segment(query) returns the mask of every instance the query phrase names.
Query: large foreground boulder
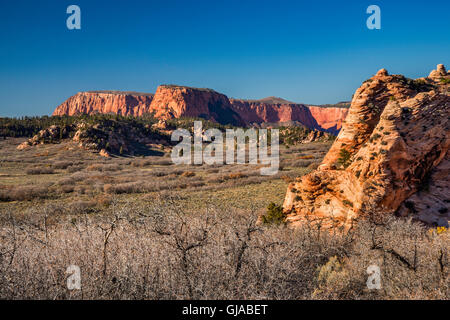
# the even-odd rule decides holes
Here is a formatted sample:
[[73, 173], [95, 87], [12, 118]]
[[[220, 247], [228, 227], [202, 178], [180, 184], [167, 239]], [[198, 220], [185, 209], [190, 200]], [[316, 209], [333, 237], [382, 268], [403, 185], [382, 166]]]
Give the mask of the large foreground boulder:
[[450, 165], [448, 151], [450, 144], [450, 76], [442, 64], [436, 70], [432, 71], [429, 77], [413, 80], [400, 75], [390, 75], [384, 68], [370, 79], [364, 82], [354, 95], [349, 113], [335, 142], [317, 170], [297, 180], [289, 186], [283, 207], [288, 221], [294, 224], [300, 224], [306, 220], [320, 222], [326, 226], [337, 226], [350, 227], [354, 221], [362, 217], [381, 213], [388, 214], [410, 215], [429, 224], [448, 226], [449, 218], [450, 188], [449, 175]]

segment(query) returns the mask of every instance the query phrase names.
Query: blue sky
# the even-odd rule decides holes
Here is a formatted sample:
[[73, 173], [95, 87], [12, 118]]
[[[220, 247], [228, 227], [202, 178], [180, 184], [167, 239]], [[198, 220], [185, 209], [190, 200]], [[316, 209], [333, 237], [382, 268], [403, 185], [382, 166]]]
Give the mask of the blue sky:
[[[275, 96], [302, 103], [319, 104], [348, 100], [362, 82], [384, 67], [391, 73], [401, 73], [413, 78], [427, 75], [439, 63], [450, 64], [450, 1], [363, 1], [290, 1], [178, 0], [116, 1], [78, 0], [32, 1], [17, 0], [0, 2], [0, 116], [47, 115], [68, 97], [80, 91], [95, 90], [127, 90], [154, 92], [159, 84], [167, 83], [212, 88], [231, 97], [252, 99]], [[66, 7], [76, 3], [81, 9], [82, 30], [67, 30], [66, 25]], [[381, 9], [381, 30], [369, 30], [366, 26], [366, 7], [376, 3]]]

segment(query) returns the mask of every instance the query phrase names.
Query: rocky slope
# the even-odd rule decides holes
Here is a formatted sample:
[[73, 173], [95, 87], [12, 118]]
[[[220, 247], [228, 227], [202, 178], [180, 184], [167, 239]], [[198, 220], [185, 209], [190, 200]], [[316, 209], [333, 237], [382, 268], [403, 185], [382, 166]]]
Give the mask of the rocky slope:
[[22, 150], [40, 144], [53, 143], [57, 143], [65, 139], [70, 139], [77, 143], [80, 148], [98, 152], [101, 156], [108, 157], [111, 155], [127, 155], [150, 154], [155, 153], [149, 149], [149, 145], [159, 145], [157, 146], [169, 145], [169, 136], [150, 126], [132, 121], [124, 120], [102, 119], [98, 119], [89, 121], [81, 120], [79, 122], [69, 125], [54, 125], [42, 130], [32, 138], [19, 145], [17, 149]]
[[309, 107], [305, 105], [293, 103], [280, 98], [270, 97], [259, 100], [251, 100], [229, 99], [225, 95], [218, 93], [213, 90], [170, 85], [163, 85], [158, 87], [155, 95], [130, 92], [104, 91], [81, 92], [72, 97], [56, 108], [53, 115], [66, 115], [104, 113], [114, 113], [124, 115], [141, 116], [152, 112], [156, 117], [164, 120], [183, 117], [199, 117], [225, 124], [231, 124], [245, 126], [255, 124], [267, 123], [298, 122], [312, 129], [323, 130], [335, 134], [339, 131], [341, 124], [347, 113], [348, 109], [344, 108], [313, 106]]
[[449, 175], [450, 165], [448, 151], [450, 144], [450, 76], [442, 64], [427, 77], [414, 80], [398, 75], [390, 75], [383, 69], [367, 81], [355, 92], [348, 115], [336, 140], [318, 170], [297, 180], [289, 186], [283, 207], [288, 216], [287, 220], [295, 225], [308, 220], [322, 223], [328, 226], [339, 226], [350, 227], [354, 220], [370, 215], [387, 214], [411, 215], [415, 218], [430, 224], [448, 226], [449, 218], [450, 188]]
[[317, 130], [307, 128], [303, 126], [296, 125], [294, 126], [289, 126], [279, 127], [280, 142], [287, 146], [300, 144], [307, 143], [323, 141], [333, 141], [335, 138], [335, 136], [325, 132]]
[[92, 91], [90, 92], [81, 92], [71, 97], [55, 109], [52, 115], [69, 115], [82, 114], [105, 113], [112, 113], [124, 115], [140, 116], [148, 112], [148, 110], [153, 99], [153, 94], [132, 92], [106, 91]]

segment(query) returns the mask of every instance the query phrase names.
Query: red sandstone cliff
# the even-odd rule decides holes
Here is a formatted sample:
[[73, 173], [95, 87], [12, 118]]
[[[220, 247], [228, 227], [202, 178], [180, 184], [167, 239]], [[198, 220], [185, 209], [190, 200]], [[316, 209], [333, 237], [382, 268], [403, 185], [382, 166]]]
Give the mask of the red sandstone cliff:
[[185, 117], [198, 117], [218, 122], [224, 124], [246, 125], [241, 118], [231, 107], [230, 101], [226, 96], [211, 89], [195, 88], [171, 85], [160, 85], [157, 90], [150, 106], [149, 111], [154, 113], [156, 118], [165, 119]]
[[81, 92], [72, 97], [56, 108], [53, 115], [67, 115], [99, 113], [114, 113], [125, 115], [140, 116], [147, 113], [153, 113], [157, 118], [164, 119], [187, 117], [199, 117], [225, 124], [246, 125], [253, 124], [299, 122], [312, 129], [325, 130], [334, 134], [338, 133], [342, 122], [349, 109], [329, 107], [325, 108], [293, 103], [280, 98], [271, 97], [259, 100], [251, 100], [229, 99], [224, 95], [209, 89], [202, 89], [171, 85], [163, 85], [158, 87], [155, 95], [130, 92], [106, 91]]
[[265, 123], [271, 123], [295, 121], [301, 122], [301, 123], [310, 128], [316, 129], [320, 127], [312, 115], [309, 109], [305, 105], [290, 103], [272, 103], [264, 102], [264, 100], [258, 101], [231, 99], [230, 100], [232, 107], [242, 118], [247, 124], [258, 123], [256, 124]]
[[124, 115], [140, 116], [147, 113], [153, 98], [153, 94], [130, 92], [106, 91], [94, 91], [90, 92], [81, 92], [71, 97], [55, 109], [52, 115], [70, 115], [81, 114], [104, 113], [114, 113]]
[[287, 101], [283, 99], [274, 97], [270, 97], [259, 100], [230, 99], [233, 108], [243, 119], [248, 124], [272, 123], [297, 121], [312, 129], [324, 130], [334, 134], [338, 133], [348, 112], [348, 108], [330, 107], [308, 106]]

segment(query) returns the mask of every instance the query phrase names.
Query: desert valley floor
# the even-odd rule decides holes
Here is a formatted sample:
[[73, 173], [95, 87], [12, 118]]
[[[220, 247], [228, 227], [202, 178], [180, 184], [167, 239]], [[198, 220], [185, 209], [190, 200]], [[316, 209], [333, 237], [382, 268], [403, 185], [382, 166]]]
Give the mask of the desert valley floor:
[[290, 181], [311, 171], [320, 163], [332, 142], [318, 142], [300, 145], [287, 148], [282, 146], [280, 152], [280, 171], [274, 176], [261, 176], [259, 165], [203, 165], [199, 166], [173, 165], [170, 156], [170, 149], [156, 150], [161, 156], [123, 157], [104, 158], [95, 153], [79, 149], [76, 143], [46, 144], [24, 150], [16, 150], [17, 146], [26, 139], [8, 139], [0, 141], [1, 154], [0, 181], [2, 195], [7, 193], [12, 196], [11, 202], [0, 202], [0, 209], [12, 209], [23, 214], [28, 211], [59, 209], [59, 214], [70, 216], [74, 214], [103, 214], [108, 212], [111, 202], [121, 204], [131, 201], [144, 204], [165, 196], [177, 197], [186, 209], [195, 211], [210, 205], [219, 206], [224, 203], [237, 208], [252, 210], [256, 213], [262, 213], [271, 202], [282, 204], [287, 186]]
[[[319, 227], [311, 225], [293, 229], [276, 222], [289, 182], [315, 169], [329, 149], [331, 142], [315, 142], [280, 148], [281, 169], [276, 176], [260, 176], [258, 166], [240, 165], [210, 166], [176, 166], [170, 161], [169, 150], [162, 147], [153, 151], [159, 156], [103, 158], [96, 153], [80, 149], [73, 141], [40, 145], [17, 151], [24, 138], [8, 138], [0, 141], [0, 294], [0, 298], [41, 299], [398, 299], [445, 299], [449, 298], [448, 232], [427, 227], [407, 219], [388, 218], [383, 222], [363, 221], [351, 232], [336, 229], [331, 232], [321, 231]], [[383, 284], [381, 290], [369, 290], [366, 285], [368, 265], [381, 265]], [[68, 268], [73, 265], [80, 266], [82, 282], [81, 290], [67, 290]], [[266, 224], [259, 221], [261, 215], [272, 218], [275, 223]]]

